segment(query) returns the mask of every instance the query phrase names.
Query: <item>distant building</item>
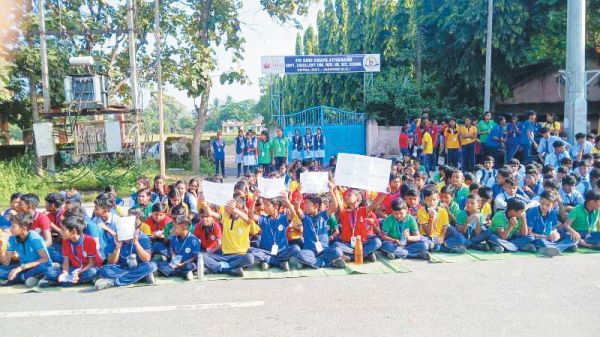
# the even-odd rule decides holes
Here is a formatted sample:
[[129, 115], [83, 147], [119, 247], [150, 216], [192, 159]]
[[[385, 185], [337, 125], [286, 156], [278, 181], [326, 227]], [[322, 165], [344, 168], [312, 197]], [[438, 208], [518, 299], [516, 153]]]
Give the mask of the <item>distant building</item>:
[[258, 133], [265, 130], [262, 121], [262, 116], [249, 122], [245, 122], [234, 120], [229, 120], [222, 122], [222, 128], [223, 133], [236, 133], [240, 128], [245, 131], [252, 130]]

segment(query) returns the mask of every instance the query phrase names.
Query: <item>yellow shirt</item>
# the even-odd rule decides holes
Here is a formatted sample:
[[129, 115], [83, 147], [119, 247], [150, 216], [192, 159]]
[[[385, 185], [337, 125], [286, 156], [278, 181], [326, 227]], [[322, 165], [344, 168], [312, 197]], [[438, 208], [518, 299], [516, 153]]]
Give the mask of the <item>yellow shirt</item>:
[[481, 214], [487, 217], [488, 216], [492, 214], [492, 210], [491, 205], [489, 202], [486, 202], [481, 209]]
[[429, 132], [425, 132], [422, 136], [423, 152], [425, 154], [433, 154], [433, 143], [431, 135], [430, 136]]
[[[441, 237], [444, 231], [444, 227], [449, 226], [449, 219], [448, 214], [446, 210], [441, 208], [436, 209], [438, 212], [437, 221], [435, 221], [433, 230], [431, 231], [432, 237]], [[421, 207], [417, 213], [417, 221], [419, 225], [421, 234], [426, 235], [424, 228], [429, 222], [429, 217], [430, 217], [428, 213], [425, 209], [425, 207]]]
[[221, 219], [223, 227], [222, 250], [223, 254], [246, 254], [250, 247], [250, 230], [251, 224], [249, 224], [240, 218], [233, 220], [229, 214], [221, 211]]
[[559, 134], [561, 130], [561, 123], [557, 121], [553, 121], [555, 122], [546, 122], [541, 126], [544, 127], [545, 127], [549, 129], [549, 132], [555, 135], [559, 135]]
[[596, 147], [598, 146], [593, 146], [592, 150], [592, 154], [600, 154], [600, 148]]
[[289, 192], [295, 192], [299, 186], [299, 182], [295, 180], [292, 180], [289, 185]]
[[460, 127], [460, 131], [459, 132], [461, 136], [461, 141], [462, 145], [467, 145], [471, 144], [475, 142], [477, 138], [477, 127], [473, 125], [472, 125], [468, 128], [464, 125]]
[[449, 131], [452, 130], [449, 128], [445, 131], [444, 136], [445, 140], [447, 149], [457, 149], [460, 147], [459, 134], [456, 130], [453, 132]]

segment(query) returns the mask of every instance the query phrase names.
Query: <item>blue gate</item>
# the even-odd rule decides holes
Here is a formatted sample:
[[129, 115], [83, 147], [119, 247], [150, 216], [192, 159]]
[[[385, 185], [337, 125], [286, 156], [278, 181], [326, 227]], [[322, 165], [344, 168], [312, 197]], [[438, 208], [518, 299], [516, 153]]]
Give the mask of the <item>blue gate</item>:
[[[279, 125], [283, 127], [284, 135], [291, 140], [297, 128], [304, 136], [306, 128], [310, 128], [314, 136], [316, 127], [320, 127], [325, 138], [326, 143], [325, 150], [325, 161], [327, 162], [330, 157], [339, 153], [351, 153], [364, 155], [366, 151], [365, 124], [366, 118], [364, 113], [358, 113], [346, 111], [340, 109], [322, 106], [309, 108], [299, 112], [286, 115], [280, 115], [278, 118]], [[291, 158], [291, 148], [290, 150], [290, 160]]]

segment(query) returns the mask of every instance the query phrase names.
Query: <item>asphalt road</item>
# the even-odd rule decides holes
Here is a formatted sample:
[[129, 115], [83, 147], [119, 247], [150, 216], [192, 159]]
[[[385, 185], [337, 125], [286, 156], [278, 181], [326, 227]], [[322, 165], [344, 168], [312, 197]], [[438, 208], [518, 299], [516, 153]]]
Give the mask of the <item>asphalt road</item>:
[[[70, 292], [10, 295], [3, 295], [0, 301], [0, 335], [7, 336], [292, 336], [581, 336], [600, 336], [600, 254], [549, 259], [526, 259], [448, 264], [430, 264], [423, 262], [409, 262], [414, 272], [403, 274], [369, 275], [268, 280], [246, 280], [199, 282], [171, 285], [108, 290], [89, 293]], [[54, 310], [75, 310], [71, 312], [54, 312]]]

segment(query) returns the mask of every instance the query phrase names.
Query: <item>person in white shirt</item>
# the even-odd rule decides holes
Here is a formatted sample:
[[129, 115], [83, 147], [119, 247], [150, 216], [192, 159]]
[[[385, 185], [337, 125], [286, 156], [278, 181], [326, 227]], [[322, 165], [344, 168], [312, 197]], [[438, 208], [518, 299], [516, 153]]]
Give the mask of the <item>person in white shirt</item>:
[[557, 168], [560, 167], [561, 161], [562, 159], [566, 158], [570, 158], [569, 154], [565, 150], [565, 146], [563, 142], [559, 141], [555, 141], [553, 144], [554, 152], [547, 155], [546, 156], [544, 161], [544, 165], [549, 165], [553, 166]]
[[576, 142], [571, 149], [570, 152], [571, 157], [575, 160], [582, 160], [583, 155], [592, 154], [593, 146], [591, 143], [586, 140], [586, 135], [583, 133], [577, 133], [575, 136]]
[[554, 142], [559, 141], [564, 143], [566, 148], [569, 149], [571, 145], [564, 141], [558, 136], [551, 135], [548, 128], [544, 127], [539, 132], [541, 137], [537, 146], [537, 150], [539, 157], [543, 160], [545, 156], [553, 152], [553, 146]]
[[496, 181], [497, 171], [494, 167], [494, 158], [491, 156], [485, 156], [483, 164], [483, 169], [477, 171], [476, 176], [479, 183], [483, 186], [492, 187]]
[[562, 187], [559, 191], [559, 195], [563, 204], [566, 208], [566, 211], [569, 212], [573, 208], [579, 204], [583, 204], [584, 200], [583, 196], [575, 189], [576, 181], [574, 177], [570, 176], [566, 176], [562, 181]]

